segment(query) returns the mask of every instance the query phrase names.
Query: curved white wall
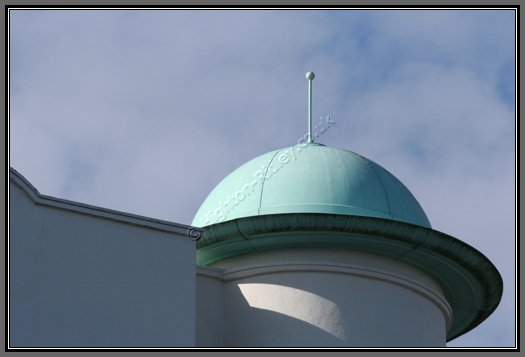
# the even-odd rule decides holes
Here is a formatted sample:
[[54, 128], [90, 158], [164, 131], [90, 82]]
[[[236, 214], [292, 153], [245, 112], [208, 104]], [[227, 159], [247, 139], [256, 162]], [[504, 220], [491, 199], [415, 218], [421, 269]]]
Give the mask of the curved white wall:
[[434, 347], [445, 346], [447, 325], [450, 320], [450, 309], [438, 285], [426, 275], [407, 265], [392, 259], [369, 254], [345, 250], [319, 249], [291, 249], [266, 252], [242, 256], [218, 263], [214, 267], [223, 269], [224, 293], [223, 337], [225, 346], [338, 346], [411, 347], [415, 346]]

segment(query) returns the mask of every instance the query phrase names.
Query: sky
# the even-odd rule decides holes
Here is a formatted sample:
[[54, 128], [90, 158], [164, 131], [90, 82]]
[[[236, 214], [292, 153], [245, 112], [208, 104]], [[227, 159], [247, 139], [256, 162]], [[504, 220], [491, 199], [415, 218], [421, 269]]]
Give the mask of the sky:
[[307, 130], [307, 70], [317, 74], [313, 82], [313, 120], [328, 115], [336, 122], [317, 140], [328, 146], [354, 151], [385, 167], [408, 187], [424, 209], [434, 229], [445, 232], [475, 247], [491, 260], [504, 278], [503, 298], [497, 310], [479, 327], [447, 344], [451, 347], [514, 347], [515, 325], [515, 13], [509, 10], [350, 10], [74, 10], [15, 10], [10, 12], [9, 164], [21, 173], [43, 194], [188, 225], [203, 201], [221, 179], [245, 162], [266, 152], [296, 144]]

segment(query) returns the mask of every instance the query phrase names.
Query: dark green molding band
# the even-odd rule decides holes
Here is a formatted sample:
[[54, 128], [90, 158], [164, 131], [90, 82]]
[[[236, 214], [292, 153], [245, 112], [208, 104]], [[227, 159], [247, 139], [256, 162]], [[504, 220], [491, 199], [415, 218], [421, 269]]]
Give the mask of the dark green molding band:
[[479, 251], [467, 244], [453, 237], [435, 230], [403, 222], [371, 217], [329, 214], [307, 213], [295, 213], [291, 214], [275, 214], [241, 218], [205, 227], [203, 237], [197, 242], [197, 265], [211, 265], [219, 261], [240, 255], [276, 249], [314, 247], [348, 249], [383, 255], [409, 264], [423, 271], [438, 282], [452, 308], [453, 316], [452, 323], [447, 334], [447, 342], [473, 329], [490, 315], [498, 305], [501, 299], [503, 288], [503, 282], [499, 273], [492, 263]]

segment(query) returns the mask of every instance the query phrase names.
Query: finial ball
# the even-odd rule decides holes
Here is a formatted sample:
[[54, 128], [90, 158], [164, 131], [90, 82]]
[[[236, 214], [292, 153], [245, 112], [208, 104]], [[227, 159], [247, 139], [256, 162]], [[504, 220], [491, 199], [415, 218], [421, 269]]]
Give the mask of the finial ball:
[[315, 74], [312, 72], [307, 72], [306, 75], [306, 79], [311, 80], [313, 80], [315, 78]]

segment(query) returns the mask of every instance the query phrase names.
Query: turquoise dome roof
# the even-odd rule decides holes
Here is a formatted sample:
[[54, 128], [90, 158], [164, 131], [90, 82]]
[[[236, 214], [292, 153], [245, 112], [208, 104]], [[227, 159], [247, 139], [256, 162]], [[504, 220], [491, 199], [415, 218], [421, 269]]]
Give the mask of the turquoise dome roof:
[[447, 329], [447, 342], [471, 330], [487, 318], [496, 308], [501, 300], [503, 285], [502, 277], [492, 263], [480, 252], [455, 238], [432, 229], [423, 210], [415, 198], [401, 182], [379, 165], [355, 153], [318, 144], [294, 146], [266, 153], [242, 165], [221, 181], [205, 200], [193, 220], [192, 226], [206, 227], [196, 245], [197, 266], [213, 266], [219, 262], [242, 255], [281, 249], [307, 248], [348, 249], [387, 257], [409, 264], [432, 278], [441, 288], [452, 311], [452, 320]]
[[353, 152], [329, 147], [319, 144], [302, 144], [266, 153], [251, 160], [238, 168], [221, 181], [208, 196], [198, 211], [192, 223], [193, 226], [202, 227], [243, 217], [262, 215], [288, 213], [323, 213], [375, 217], [400, 221], [431, 228], [428, 218], [415, 198], [401, 182], [381, 166]]

